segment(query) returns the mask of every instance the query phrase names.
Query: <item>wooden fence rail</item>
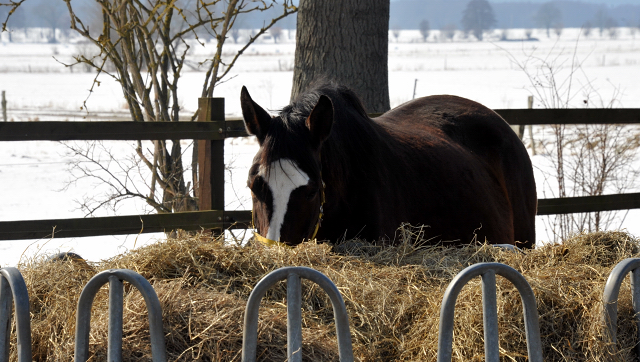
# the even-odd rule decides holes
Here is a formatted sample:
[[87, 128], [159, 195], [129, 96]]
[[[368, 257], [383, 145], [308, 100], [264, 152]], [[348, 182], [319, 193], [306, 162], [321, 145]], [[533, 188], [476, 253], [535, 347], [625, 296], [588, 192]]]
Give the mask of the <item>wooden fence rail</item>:
[[[199, 122], [0, 122], [0, 141], [33, 141], [98, 140], [125, 140], [190, 139], [199, 140], [199, 173], [200, 177], [199, 194], [201, 211], [180, 213], [49, 220], [0, 221], [0, 240], [16, 240], [55, 237], [75, 237], [165, 232], [178, 229], [189, 230], [237, 228], [247, 228], [251, 222], [251, 210], [224, 211], [224, 138], [248, 136], [241, 118], [224, 118], [224, 98], [200, 98], [199, 103], [200, 111]], [[496, 111], [512, 125], [588, 124], [640, 124], [640, 109], [500, 109]], [[604, 211], [640, 208], [640, 193], [580, 197], [545, 199], [538, 199], [538, 215]]]
[[91, 236], [136, 234], [166, 232], [177, 230], [197, 231], [204, 229], [245, 229], [250, 227], [251, 217], [251, 211], [230, 211], [211, 210], [205, 211], [184, 212], [167, 214], [156, 214], [100, 217], [82, 218], [11, 221], [0, 222], [0, 240], [10, 240], [33, 239], [56, 237], [84, 237]]
[[[220, 118], [216, 115], [217, 120], [212, 121], [186, 122], [134, 122], [128, 121], [106, 122], [12, 122], [0, 123], [0, 141], [36, 141], [99, 140], [146, 140], [171, 139], [221, 140], [232, 137], [244, 137], [248, 136], [241, 118]], [[509, 125], [591, 124], [640, 124], [640, 108], [636, 109], [500, 109], [494, 110], [508, 121]]]

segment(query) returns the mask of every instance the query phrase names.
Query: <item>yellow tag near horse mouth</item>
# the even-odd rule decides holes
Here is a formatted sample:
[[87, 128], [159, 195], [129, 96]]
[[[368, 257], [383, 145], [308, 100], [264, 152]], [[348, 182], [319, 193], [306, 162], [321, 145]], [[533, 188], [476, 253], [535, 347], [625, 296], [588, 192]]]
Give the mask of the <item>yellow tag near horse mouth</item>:
[[275, 246], [287, 248], [292, 249], [293, 247], [281, 242], [264, 237], [258, 233], [254, 231], [254, 238], [257, 240], [261, 243], [267, 246]]

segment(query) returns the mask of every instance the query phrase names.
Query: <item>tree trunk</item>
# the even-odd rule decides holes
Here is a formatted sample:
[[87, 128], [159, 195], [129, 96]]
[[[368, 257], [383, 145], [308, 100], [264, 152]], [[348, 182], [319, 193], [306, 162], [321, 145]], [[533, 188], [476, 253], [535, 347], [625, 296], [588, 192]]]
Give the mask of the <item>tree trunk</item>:
[[388, 58], [389, 0], [300, 0], [297, 21], [295, 63], [292, 93], [292, 100], [299, 94], [303, 92], [317, 79], [333, 80], [349, 87], [357, 93], [368, 112], [381, 113], [389, 110], [388, 69]]

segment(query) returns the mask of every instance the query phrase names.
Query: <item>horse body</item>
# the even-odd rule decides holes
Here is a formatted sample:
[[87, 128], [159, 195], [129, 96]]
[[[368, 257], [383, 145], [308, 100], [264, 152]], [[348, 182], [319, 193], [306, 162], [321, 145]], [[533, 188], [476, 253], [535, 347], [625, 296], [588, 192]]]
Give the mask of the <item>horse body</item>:
[[[532, 247], [535, 242], [534, 220], [536, 209], [536, 195], [531, 164], [524, 146], [503, 119], [494, 112], [477, 103], [454, 96], [432, 96], [411, 101], [374, 119], [369, 118], [355, 95], [345, 87], [325, 85], [308, 92], [274, 118], [256, 117], [260, 112], [247, 94], [242, 104], [248, 131], [257, 135], [262, 147], [254, 160], [254, 170], [250, 173], [249, 184], [254, 194], [254, 211], [259, 220], [256, 225], [260, 234], [275, 237], [270, 222], [275, 214], [273, 197], [279, 192], [263, 183], [268, 177], [264, 171], [283, 161], [300, 169], [295, 177], [279, 176], [299, 180], [289, 198], [279, 204], [287, 204], [286, 212], [281, 205], [275, 207], [283, 215], [278, 237], [287, 244], [294, 245], [309, 237], [318, 217], [319, 190], [323, 180], [326, 185], [323, 221], [316, 235], [319, 240], [336, 241], [358, 237], [373, 241], [385, 239], [393, 242], [396, 229], [403, 222], [428, 226], [426, 235], [433, 238], [433, 242], [448, 241], [465, 244], [476, 238], [483, 242], [486, 238], [490, 243], [513, 244], [518, 240], [519, 246]], [[262, 134], [254, 125], [260, 125], [259, 119], [263, 120]]]

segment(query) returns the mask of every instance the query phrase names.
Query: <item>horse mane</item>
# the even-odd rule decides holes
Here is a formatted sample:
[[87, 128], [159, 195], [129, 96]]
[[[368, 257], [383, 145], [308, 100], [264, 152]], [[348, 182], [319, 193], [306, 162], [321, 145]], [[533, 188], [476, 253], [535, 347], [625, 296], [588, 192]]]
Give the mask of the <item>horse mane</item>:
[[[367, 113], [360, 99], [352, 90], [345, 86], [337, 84], [333, 81], [322, 80], [313, 84], [310, 89], [298, 95], [291, 104], [280, 110], [280, 115], [285, 123], [296, 122], [300, 122], [307, 118], [310, 113], [317, 103], [321, 95], [325, 95], [331, 99], [333, 103], [339, 102], [340, 109], [347, 108], [351, 108], [357, 113], [362, 116], [367, 117]], [[336, 116], [340, 115], [340, 112], [336, 112]], [[334, 110], [337, 108], [334, 103]]]
[[[317, 103], [321, 95], [329, 97], [333, 105], [334, 111], [334, 119], [331, 133], [329, 137], [324, 143], [321, 150], [322, 176], [328, 182], [332, 182], [334, 188], [339, 184], [345, 185], [338, 180], [349, 180], [350, 174], [357, 173], [361, 175], [371, 172], [368, 164], [382, 155], [386, 138], [382, 134], [381, 127], [370, 119], [360, 99], [351, 89], [331, 81], [322, 80], [314, 85], [308, 90], [298, 95], [292, 103], [281, 110], [279, 114], [284, 129], [293, 130], [299, 127], [306, 127], [305, 121]], [[286, 142], [290, 145], [271, 145], [275, 147], [289, 147], [288, 152], [296, 152], [291, 143], [300, 144], [296, 142]], [[347, 190], [336, 189], [339, 194], [343, 194]], [[271, 155], [277, 157], [276, 153]]]

